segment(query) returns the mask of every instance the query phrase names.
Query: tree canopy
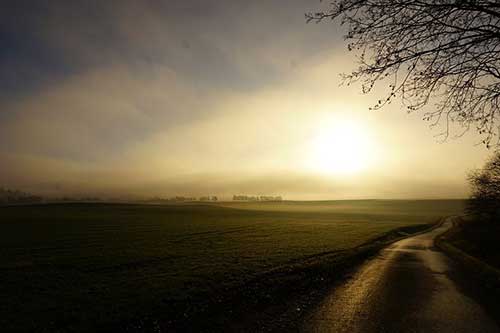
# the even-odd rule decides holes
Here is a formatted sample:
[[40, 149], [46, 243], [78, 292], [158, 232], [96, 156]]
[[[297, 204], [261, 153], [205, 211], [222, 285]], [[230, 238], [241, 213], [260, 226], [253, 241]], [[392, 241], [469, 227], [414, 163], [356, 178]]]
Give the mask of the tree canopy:
[[435, 107], [426, 109], [423, 118], [433, 124], [444, 124], [443, 137], [449, 137], [451, 123], [460, 124], [459, 136], [472, 128], [481, 134], [482, 142], [488, 146], [500, 146], [500, 0], [333, 0], [327, 10], [306, 14], [308, 21], [320, 22], [327, 19], [338, 20], [348, 29], [345, 38], [348, 42], [348, 50], [357, 52], [359, 59], [359, 67], [343, 77], [349, 83], [360, 80], [364, 94], [370, 92], [378, 81], [387, 83], [388, 93], [380, 98], [373, 109], [379, 109], [390, 102], [396, 97], [400, 97], [408, 112], [420, 110], [430, 103]]
[[500, 151], [494, 154], [487, 162], [483, 168], [471, 172], [469, 176], [469, 180], [472, 190], [471, 200], [469, 206], [469, 212], [477, 214], [485, 215], [490, 219], [497, 219], [500, 213]]

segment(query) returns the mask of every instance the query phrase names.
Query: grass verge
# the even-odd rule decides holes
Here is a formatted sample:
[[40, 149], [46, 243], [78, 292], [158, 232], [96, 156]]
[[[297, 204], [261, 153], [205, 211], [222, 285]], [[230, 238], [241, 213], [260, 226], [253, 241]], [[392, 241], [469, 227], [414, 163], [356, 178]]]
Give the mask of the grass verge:
[[[465, 221], [460, 218], [456, 218], [453, 222], [453, 227], [443, 234], [438, 237], [435, 242], [436, 246], [457, 262], [467, 271], [467, 273], [480, 283], [488, 291], [500, 296], [500, 269], [491, 265], [484, 260], [482, 260], [475, 256], [468, 253], [462, 249], [460, 245], [466, 248], [472, 248], [471, 239], [468, 228], [476, 229], [484, 228], [484, 225], [479, 224], [474, 226], [471, 221]], [[476, 246], [480, 244], [478, 240], [475, 240]], [[480, 232], [488, 232], [486, 229]]]
[[[465, 287], [464, 291], [478, 296], [486, 311], [491, 314], [493, 318], [497, 319], [499, 308], [498, 301], [500, 294], [500, 269], [490, 264], [490, 262], [497, 263], [498, 247], [491, 239], [498, 236], [491, 227], [480, 223], [476, 224], [472, 221], [465, 221], [460, 218], [456, 218], [453, 222], [453, 227], [436, 239], [435, 245], [456, 262], [460, 267], [463, 274], [462, 281]], [[483, 238], [484, 242], [477, 236], [485, 233], [490, 233], [490, 236], [486, 236], [487, 240]]]

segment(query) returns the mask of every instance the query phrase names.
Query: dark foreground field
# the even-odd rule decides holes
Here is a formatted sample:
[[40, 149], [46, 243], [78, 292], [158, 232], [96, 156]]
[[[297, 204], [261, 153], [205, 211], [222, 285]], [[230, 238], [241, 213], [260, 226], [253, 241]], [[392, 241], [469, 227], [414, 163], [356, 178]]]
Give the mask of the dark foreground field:
[[354, 248], [397, 228], [433, 223], [443, 216], [461, 214], [463, 201], [337, 201], [333, 202], [294, 202], [249, 204], [223, 203], [216, 205], [187, 204], [162, 206], [115, 204], [59, 204], [0, 208], [0, 268], [1, 280], [0, 327], [6, 330], [57, 331], [83, 331], [123, 329], [136, 330], [154, 330], [181, 322], [188, 325], [191, 317], [222, 300], [227, 293], [234, 294], [245, 286], [278, 271], [282, 274], [289, 267], [297, 268], [303, 263]]

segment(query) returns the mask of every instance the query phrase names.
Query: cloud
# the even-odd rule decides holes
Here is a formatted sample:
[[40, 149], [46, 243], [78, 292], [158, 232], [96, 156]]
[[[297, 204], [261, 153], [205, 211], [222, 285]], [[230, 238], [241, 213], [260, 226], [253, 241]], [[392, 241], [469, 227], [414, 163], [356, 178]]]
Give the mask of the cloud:
[[[339, 29], [333, 24], [305, 25], [303, 15], [312, 4], [305, 0], [257, 2], [241, 1], [55, 1], [41, 5], [21, 1], [1, 3], [7, 10], [1, 12], [0, 25], [8, 50], [0, 52], [0, 76], [4, 93], [0, 97], [0, 136], [0, 184], [46, 193], [102, 193], [112, 195], [139, 194], [231, 194], [235, 192], [287, 195], [296, 198], [341, 198], [446, 196], [466, 193], [463, 177], [467, 169], [480, 163], [487, 153], [471, 145], [472, 139], [460, 144], [438, 145], [424, 124], [417, 119], [410, 119], [393, 106], [382, 113], [368, 113], [367, 108], [374, 97], [361, 96], [356, 88], [339, 87], [338, 74], [354, 66], [351, 54], [346, 56]], [[346, 117], [361, 122], [372, 130], [380, 162], [365, 174], [346, 178], [311, 174], [304, 166], [311, 137], [331, 117]]]

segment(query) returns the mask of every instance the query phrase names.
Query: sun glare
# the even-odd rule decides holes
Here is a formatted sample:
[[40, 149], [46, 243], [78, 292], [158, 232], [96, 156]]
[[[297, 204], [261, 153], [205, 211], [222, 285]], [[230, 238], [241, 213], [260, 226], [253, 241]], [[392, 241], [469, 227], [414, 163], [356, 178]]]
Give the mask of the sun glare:
[[310, 167], [317, 172], [333, 174], [352, 174], [361, 172], [370, 166], [372, 158], [372, 144], [369, 139], [367, 131], [356, 123], [349, 121], [337, 121], [323, 124], [311, 142], [311, 150]]

